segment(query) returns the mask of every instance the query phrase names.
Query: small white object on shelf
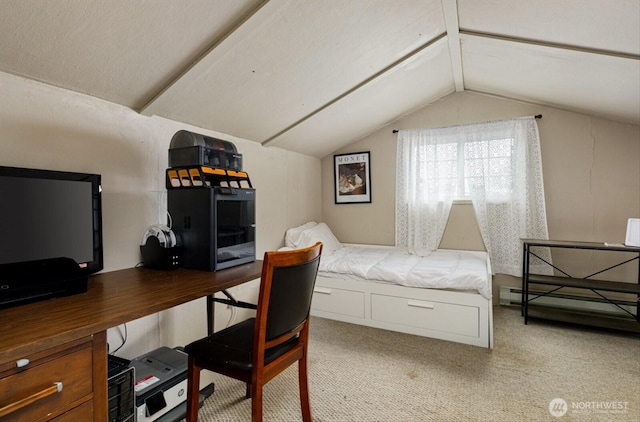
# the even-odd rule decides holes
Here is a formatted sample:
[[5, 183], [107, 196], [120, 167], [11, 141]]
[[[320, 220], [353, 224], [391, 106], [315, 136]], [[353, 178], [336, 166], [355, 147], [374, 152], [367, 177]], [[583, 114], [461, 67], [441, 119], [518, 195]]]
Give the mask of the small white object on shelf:
[[640, 218], [629, 218], [628, 220], [626, 236], [625, 243], [626, 246], [631, 246], [640, 247]]

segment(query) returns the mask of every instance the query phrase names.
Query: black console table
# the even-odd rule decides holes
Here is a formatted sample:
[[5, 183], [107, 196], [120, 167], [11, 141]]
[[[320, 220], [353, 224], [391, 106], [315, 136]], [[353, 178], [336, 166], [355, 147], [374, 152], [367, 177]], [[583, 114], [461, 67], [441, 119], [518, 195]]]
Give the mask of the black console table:
[[[640, 333], [640, 316], [638, 312], [640, 301], [640, 247], [634, 247], [617, 244], [527, 239], [523, 239], [523, 257], [522, 298], [521, 305], [525, 325], [530, 317], [553, 320]], [[565, 271], [542, 257], [539, 252], [541, 248], [561, 248], [633, 253], [632, 257], [581, 278], [574, 278]], [[622, 310], [626, 314], [619, 317], [596, 313], [582, 312], [530, 305], [533, 300], [549, 295], [565, 287], [590, 290], [604, 300]], [[612, 269], [634, 261], [638, 262], [638, 278], [636, 283], [615, 281], [599, 280], [594, 277]], [[606, 296], [607, 292], [614, 292], [631, 294], [635, 295], [635, 314], [621, 306], [621, 301]], [[562, 275], [550, 275], [530, 274], [530, 262], [533, 256], [556, 271], [553, 273]], [[551, 286], [551, 290], [531, 296], [530, 284]], [[588, 299], [583, 296], [573, 295], [577, 299]]]

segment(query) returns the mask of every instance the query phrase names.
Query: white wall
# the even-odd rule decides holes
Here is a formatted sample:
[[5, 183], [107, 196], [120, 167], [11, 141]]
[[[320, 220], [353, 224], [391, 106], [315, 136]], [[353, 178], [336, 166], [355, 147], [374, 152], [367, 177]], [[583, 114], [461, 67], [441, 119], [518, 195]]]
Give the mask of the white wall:
[[[171, 138], [176, 131], [184, 129], [233, 142], [243, 157], [243, 169], [247, 171], [257, 192], [257, 256], [282, 245], [285, 230], [309, 220], [320, 220], [320, 161], [315, 158], [274, 148], [266, 148], [257, 143], [155, 117], [145, 117], [125, 107], [4, 73], [0, 73], [0, 165], [98, 173], [102, 175], [103, 199], [104, 255], [105, 271], [132, 267], [140, 262], [139, 244], [146, 227], [165, 219], [159, 216], [158, 198], [165, 188], [165, 170], [168, 164], [168, 149]], [[173, 346], [182, 345], [205, 334], [206, 328], [204, 299], [128, 324], [128, 342], [118, 355], [129, 358], [137, 356], [162, 345]], [[235, 289], [240, 298], [254, 300], [258, 286], [254, 283]], [[112, 350], [120, 344], [120, 334], [125, 328], [120, 327], [109, 330], [109, 342]], [[229, 311], [218, 306], [217, 325], [228, 322]]]

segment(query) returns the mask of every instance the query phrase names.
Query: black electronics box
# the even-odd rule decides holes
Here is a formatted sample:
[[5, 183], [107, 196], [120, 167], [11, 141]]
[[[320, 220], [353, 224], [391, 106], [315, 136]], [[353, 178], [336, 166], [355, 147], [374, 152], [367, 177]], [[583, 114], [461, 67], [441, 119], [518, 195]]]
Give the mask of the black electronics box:
[[177, 246], [166, 248], [160, 245], [159, 240], [155, 237], [149, 237], [146, 241], [145, 245], [141, 245], [140, 249], [143, 261], [145, 267], [153, 269], [164, 270], [171, 270], [179, 268], [182, 262], [183, 247], [179, 245]]
[[237, 152], [235, 145], [231, 142], [218, 139], [184, 130], [180, 130], [174, 134], [171, 141], [169, 151], [169, 167], [173, 168], [178, 167], [204, 166], [208, 167], [234, 170], [238, 171], [242, 170], [242, 155]]
[[108, 404], [109, 422], [134, 422], [136, 414], [134, 383], [134, 369], [130, 364], [129, 360], [111, 355], [108, 355]]
[[191, 147], [172, 149], [169, 150], [169, 167], [173, 168], [178, 167], [202, 166], [240, 171], [242, 168], [242, 154], [216, 149], [207, 148], [202, 146], [193, 146]]
[[174, 222], [172, 229], [181, 240], [184, 249], [181, 267], [209, 271], [215, 271], [255, 261], [255, 232], [256, 228], [255, 203], [256, 193], [254, 189], [236, 189], [213, 187], [214, 188], [168, 189], [168, 210]]

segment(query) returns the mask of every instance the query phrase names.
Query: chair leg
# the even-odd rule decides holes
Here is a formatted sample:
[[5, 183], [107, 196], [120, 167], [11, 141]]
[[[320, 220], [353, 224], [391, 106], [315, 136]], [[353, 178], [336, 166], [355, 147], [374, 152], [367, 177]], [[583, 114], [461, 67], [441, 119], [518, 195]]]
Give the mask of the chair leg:
[[307, 364], [306, 353], [298, 362], [299, 390], [301, 405], [302, 417], [304, 422], [312, 422], [311, 414], [311, 410], [309, 397], [308, 378], [308, 369]]
[[246, 391], [245, 398], [247, 399], [251, 398], [251, 383], [246, 383]]
[[194, 361], [190, 356], [188, 359], [188, 372], [187, 376], [188, 380], [187, 391], [187, 403], [186, 422], [197, 422], [199, 406], [199, 394], [200, 372], [200, 368], [196, 366]]
[[263, 406], [263, 387], [261, 383], [251, 383], [251, 396], [252, 404], [251, 402], [252, 410], [252, 422], [262, 422], [263, 414], [262, 416]]

